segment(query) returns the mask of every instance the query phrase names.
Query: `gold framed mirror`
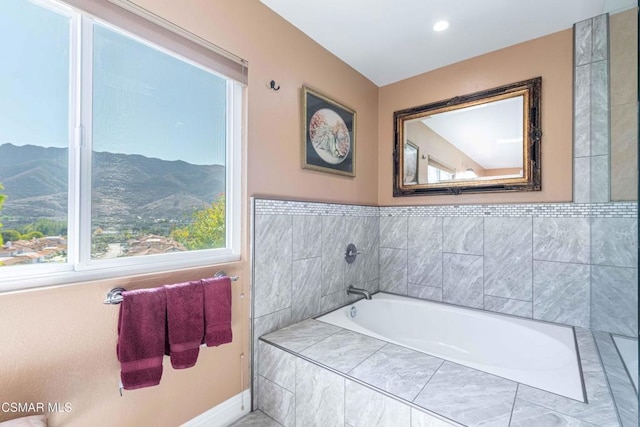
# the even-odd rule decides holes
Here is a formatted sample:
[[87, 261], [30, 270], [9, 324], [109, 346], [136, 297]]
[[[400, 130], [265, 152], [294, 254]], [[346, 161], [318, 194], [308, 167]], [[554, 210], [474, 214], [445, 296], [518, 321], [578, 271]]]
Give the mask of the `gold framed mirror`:
[[420, 106], [394, 112], [395, 145], [394, 150], [394, 196], [446, 194], [457, 194], [475, 192], [538, 191], [541, 187], [541, 175], [540, 154], [541, 138], [540, 115], [541, 77], [532, 79]]

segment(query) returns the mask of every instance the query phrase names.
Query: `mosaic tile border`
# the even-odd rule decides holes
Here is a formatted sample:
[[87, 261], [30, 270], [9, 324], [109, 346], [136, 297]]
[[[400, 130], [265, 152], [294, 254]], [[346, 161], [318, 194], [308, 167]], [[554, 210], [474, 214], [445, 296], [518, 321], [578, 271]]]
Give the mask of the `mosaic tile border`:
[[368, 206], [348, 204], [341, 204], [284, 200], [262, 199], [254, 198], [254, 204], [255, 214], [260, 215], [314, 215], [337, 216], [379, 216], [379, 208], [375, 206]]
[[491, 205], [452, 205], [380, 207], [380, 216], [424, 216], [447, 217], [540, 217], [577, 218], [602, 217], [629, 218], [637, 218], [637, 202], [631, 202], [613, 203], [597, 203], [593, 204], [561, 203], [517, 204]]
[[638, 202], [584, 203], [546, 203], [483, 205], [433, 205], [411, 206], [385, 206], [381, 207], [313, 202], [265, 199], [254, 199], [255, 213], [261, 215], [313, 215], [336, 216], [400, 216], [469, 217], [534, 217], [587, 218], [591, 217], [602, 218], [637, 218], [638, 210]]

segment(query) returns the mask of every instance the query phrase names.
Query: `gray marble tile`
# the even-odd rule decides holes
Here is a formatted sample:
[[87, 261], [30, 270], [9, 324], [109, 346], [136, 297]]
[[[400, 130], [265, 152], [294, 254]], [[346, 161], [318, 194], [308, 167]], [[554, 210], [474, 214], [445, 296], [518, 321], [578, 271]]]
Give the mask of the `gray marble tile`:
[[296, 352], [300, 352], [309, 347], [342, 330], [342, 328], [312, 319], [308, 319], [267, 335], [263, 337], [263, 339], [287, 349]]
[[592, 307], [591, 312], [592, 320], [591, 329], [616, 333], [627, 336], [636, 336], [638, 328], [637, 312], [638, 296], [638, 270], [634, 268], [592, 266], [591, 287], [591, 295]]
[[311, 258], [307, 259], [294, 261], [292, 267], [292, 320], [295, 322], [315, 316], [320, 313], [321, 283], [321, 258]]
[[450, 254], [446, 253], [443, 256], [443, 301], [446, 302], [470, 307], [483, 308], [483, 256]]
[[354, 243], [359, 250], [363, 249], [366, 245], [365, 234], [366, 230], [366, 217], [350, 216], [345, 218], [345, 238], [348, 243]]
[[364, 218], [364, 243], [363, 245], [365, 248], [378, 247], [380, 246], [380, 216], [370, 216]]
[[379, 292], [380, 290], [380, 280], [376, 279], [366, 282], [364, 287], [372, 294]]
[[266, 343], [260, 340], [259, 347], [259, 374], [263, 377], [293, 393], [295, 390], [295, 356]]
[[387, 343], [361, 334], [346, 330], [341, 331], [305, 349], [301, 354], [317, 362], [344, 373], [348, 372], [369, 357]]
[[593, 334], [603, 365], [618, 368], [623, 368], [621, 359], [609, 333], [598, 331], [593, 331]]
[[421, 285], [409, 283], [408, 286], [408, 296], [423, 299], [435, 301], [442, 301], [442, 295], [443, 291], [441, 287], [421, 286]]
[[384, 248], [407, 249], [407, 225], [408, 221], [407, 217], [380, 217], [379, 223], [380, 227], [380, 247]]
[[580, 157], [578, 158], [574, 158], [573, 201], [575, 203], [590, 203], [591, 193], [591, 157]]
[[638, 223], [637, 218], [592, 218], [591, 240], [592, 244], [592, 264], [622, 267], [637, 267], [638, 263]]
[[344, 305], [347, 303], [347, 294], [345, 290], [340, 290], [340, 291], [321, 297], [320, 306], [320, 313], [325, 313], [331, 311]]
[[345, 401], [345, 378], [296, 357], [296, 422], [298, 426], [340, 426], [344, 425]]
[[292, 256], [292, 221], [290, 216], [284, 215], [255, 215], [255, 230], [254, 291], [254, 304], [255, 316], [259, 317], [291, 306]]
[[609, 58], [609, 39], [608, 16], [607, 14], [602, 14], [592, 18], [592, 61], [597, 61], [604, 60]]
[[576, 65], [582, 65], [591, 62], [592, 42], [592, 19], [588, 19], [583, 21], [579, 22], [574, 25], [574, 61]]
[[525, 258], [532, 256], [533, 223], [531, 218], [488, 217], [484, 219], [484, 257], [503, 259], [516, 255]]
[[486, 295], [528, 301], [532, 301], [532, 289], [533, 267], [531, 255], [523, 256], [512, 255], [501, 258], [488, 257], [484, 256], [484, 291]]
[[590, 260], [590, 252], [589, 247], [590, 233], [589, 220], [586, 218], [545, 218], [533, 218], [533, 259], [539, 260], [580, 263], [587, 264]]
[[345, 217], [337, 216], [322, 216], [322, 271], [321, 294], [323, 296], [345, 289], [344, 282], [344, 272], [346, 264], [344, 257], [347, 243], [345, 235], [346, 223]]
[[411, 401], [415, 398], [435, 372], [442, 364], [444, 360], [419, 352], [392, 344], [387, 344], [351, 371], [349, 375], [406, 400]]
[[588, 423], [561, 413], [540, 406], [534, 405], [526, 401], [520, 399], [516, 399], [511, 421], [510, 427], [552, 427], [556, 426], [561, 427], [596, 427], [594, 424]]
[[488, 425], [497, 426], [508, 426], [516, 391], [517, 383], [469, 368], [449, 362], [445, 362], [414, 401], [415, 404], [437, 413], [468, 426]]
[[259, 359], [258, 355], [259, 345], [259, 337], [290, 325], [294, 322], [291, 321], [291, 307], [283, 310], [266, 315], [253, 320], [253, 337], [251, 350], [253, 357], [251, 358], [252, 370], [255, 374], [253, 378], [252, 387], [253, 404], [252, 409], [257, 410], [257, 401], [258, 401], [256, 393], [257, 389], [257, 380], [259, 368]]
[[445, 217], [443, 220], [443, 251], [449, 253], [464, 254], [483, 255], [483, 218], [479, 217]]
[[588, 404], [564, 397], [535, 388], [520, 384], [518, 390], [518, 398], [539, 406], [559, 412], [602, 427], [611, 427], [618, 426], [617, 418], [603, 369], [600, 363], [582, 359], [583, 376], [587, 393]]
[[380, 248], [380, 290], [406, 295], [408, 291], [407, 288], [407, 249], [398, 249]]
[[257, 349], [257, 339], [264, 335], [265, 335], [293, 324], [291, 313], [291, 307], [283, 310], [266, 315], [255, 319], [253, 325], [253, 334], [256, 341], [253, 347]]
[[609, 155], [609, 115], [610, 111], [609, 100], [609, 90], [608, 61], [599, 61], [591, 64], [591, 114], [590, 118], [591, 122], [591, 156], [604, 155]]
[[625, 369], [605, 366], [607, 376], [614, 399], [623, 427], [637, 427], [638, 423], [638, 397]]
[[357, 256], [354, 262], [350, 264], [345, 262], [345, 290], [351, 285], [357, 287], [363, 287], [365, 280], [365, 262], [364, 258], [365, 254], [364, 253]]
[[[591, 107], [591, 67], [587, 64], [575, 68], [574, 83], [574, 157], [587, 157], [591, 155], [591, 121], [590, 117]], [[575, 171], [580, 171], [577, 167]]]
[[530, 301], [532, 297], [532, 218], [485, 218], [484, 231], [484, 294], [500, 297]]
[[230, 425], [230, 427], [278, 427], [282, 425], [266, 415], [261, 411], [257, 410], [248, 414], [237, 421]]
[[354, 427], [373, 427], [377, 426], [382, 427], [390, 426], [405, 427], [410, 427], [410, 407], [373, 390], [352, 381], [346, 379], [345, 396], [345, 422]]
[[366, 251], [363, 255], [363, 260], [364, 280], [369, 281], [379, 279], [380, 275], [380, 248], [377, 246], [373, 246], [366, 249]]
[[590, 270], [589, 265], [541, 261], [534, 261], [534, 276], [533, 283], [534, 289], [533, 318], [558, 323], [567, 324], [590, 328]]
[[366, 280], [365, 271], [366, 257], [371, 256], [371, 248], [367, 247], [365, 243], [369, 240], [366, 236], [366, 217], [346, 217], [346, 230], [345, 228], [346, 241], [355, 245], [357, 249], [361, 253], [357, 255], [355, 261], [350, 264], [345, 262], [345, 289], [350, 286], [363, 287]]
[[303, 259], [317, 257], [321, 257], [321, 238], [322, 224], [321, 217], [317, 215], [297, 215], [292, 217], [293, 245], [293, 260]]
[[610, 174], [609, 155], [602, 155], [600, 156], [594, 156], [590, 157], [591, 163], [590, 170], [591, 168], [591, 186], [590, 199], [591, 203], [605, 203], [610, 201]]
[[411, 427], [442, 427], [461, 426], [461, 424], [455, 423], [450, 420], [444, 420], [440, 418], [435, 415], [425, 413], [414, 408], [411, 408]]
[[259, 409], [285, 427], [290, 427], [295, 426], [295, 414], [296, 402], [294, 393], [287, 390], [261, 376], [258, 381], [258, 403]]
[[595, 343], [594, 338], [590, 329], [585, 328], [575, 327], [574, 329], [580, 355], [580, 360], [588, 360], [592, 362], [599, 362], [599, 357], [598, 350]]
[[491, 296], [485, 294], [484, 299], [484, 309], [490, 311], [513, 315], [528, 318], [532, 318], [532, 302]]
[[436, 217], [409, 217], [408, 222], [408, 282], [427, 286], [442, 287], [442, 218]]

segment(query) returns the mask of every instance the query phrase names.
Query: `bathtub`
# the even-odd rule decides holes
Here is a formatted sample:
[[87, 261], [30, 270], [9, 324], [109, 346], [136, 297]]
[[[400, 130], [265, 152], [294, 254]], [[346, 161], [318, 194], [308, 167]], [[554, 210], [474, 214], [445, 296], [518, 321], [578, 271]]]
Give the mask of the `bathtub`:
[[317, 318], [318, 320], [419, 351], [524, 384], [584, 402], [584, 393], [573, 328], [569, 327], [466, 308], [383, 293], [376, 293], [371, 300], [362, 300]]

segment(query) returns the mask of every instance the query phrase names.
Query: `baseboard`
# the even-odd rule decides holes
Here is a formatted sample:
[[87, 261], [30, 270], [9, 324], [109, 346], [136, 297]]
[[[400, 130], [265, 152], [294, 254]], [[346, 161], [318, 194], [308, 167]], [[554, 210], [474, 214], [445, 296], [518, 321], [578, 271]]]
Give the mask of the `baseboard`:
[[225, 427], [232, 423], [251, 411], [251, 393], [249, 388], [214, 407], [181, 425], [181, 427]]

